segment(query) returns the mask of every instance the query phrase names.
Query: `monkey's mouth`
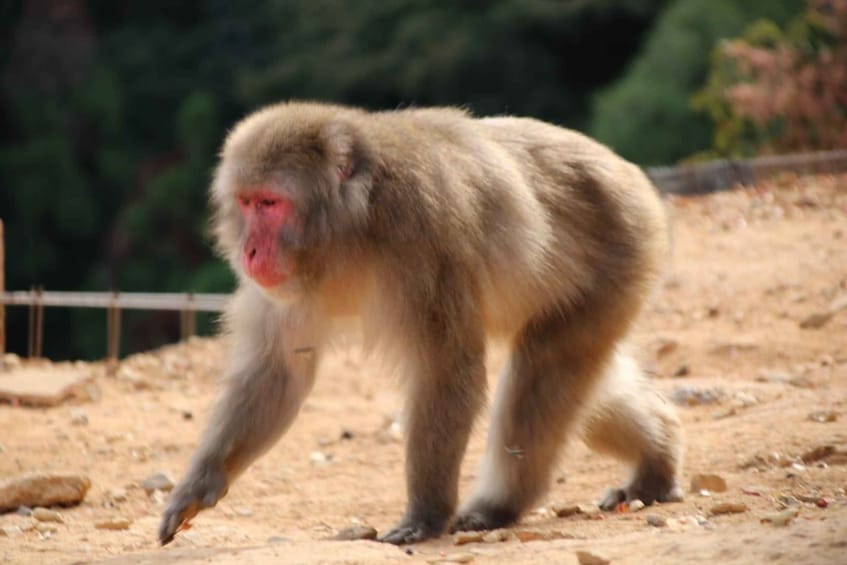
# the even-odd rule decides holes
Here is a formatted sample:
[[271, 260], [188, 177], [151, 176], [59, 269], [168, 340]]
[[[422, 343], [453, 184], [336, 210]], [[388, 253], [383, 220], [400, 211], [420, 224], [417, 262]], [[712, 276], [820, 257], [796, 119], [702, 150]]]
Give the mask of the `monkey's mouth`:
[[257, 250], [255, 247], [248, 250], [242, 255], [242, 267], [246, 275], [262, 287], [267, 289], [279, 286], [283, 284], [288, 280], [290, 275], [287, 262], [276, 255], [260, 248]]
[[263, 288], [268, 289], [283, 285], [288, 279], [288, 274], [275, 271], [273, 272], [260, 272], [248, 273], [249, 276], [258, 284]]

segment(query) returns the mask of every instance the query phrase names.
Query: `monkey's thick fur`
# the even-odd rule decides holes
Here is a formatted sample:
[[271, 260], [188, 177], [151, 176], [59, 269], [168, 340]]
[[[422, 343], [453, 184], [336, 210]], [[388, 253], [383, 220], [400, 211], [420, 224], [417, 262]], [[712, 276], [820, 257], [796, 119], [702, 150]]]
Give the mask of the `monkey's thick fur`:
[[[359, 314], [368, 343], [401, 361], [406, 391], [406, 464], [408, 507], [399, 524], [380, 539], [393, 543], [411, 543], [439, 535], [445, 531], [498, 528], [512, 523], [546, 491], [560, 447], [571, 432], [579, 432], [591, 446], [630, 462], [635, 472], [626, 486], [609, 491], [601, 503], [604, 509], [637, 497], [646, 503], [679, 499], [682, 434], [675, 411], [655, 392], [621, 345], [649, 292], [666, 254], [666, 225], [661, 201], [642, 171], [584, 135], [531, 119], [506, 117], [476, 119], [457, 109], [411, 109], [374, 113], [339, 106], [291, 102], [268, 107], [242, 120], [227, 137], [210, 193], [219, 248], [239, 275], [240, 284], [226, 319], [232, 343], [226, 386], [188, 471], [172, 495], [162, 521], [160, 540], [166, 544], [187, 520], [222, 497], [238, 474], [276, 441], [294, 419], [311, 386], [333, 319]], [[486, 453], [475, 491], [457, 512], [459, 469], [471, 428], [486, 398], [485, 348], [487, 335], [508, 340], [512, 351], [498, 383]], [[244, 265], [265, 276], [261, 285], [246, 274]]]

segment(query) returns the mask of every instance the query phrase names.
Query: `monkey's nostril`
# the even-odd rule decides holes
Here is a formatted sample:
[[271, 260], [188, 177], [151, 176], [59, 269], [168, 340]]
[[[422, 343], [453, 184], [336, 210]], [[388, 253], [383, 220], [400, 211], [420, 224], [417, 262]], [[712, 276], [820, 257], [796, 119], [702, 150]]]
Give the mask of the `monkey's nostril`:
[[247, 254], [248, 259], [251, 260], [255, 258], [257, 252], [256, 248], [250, 248]]

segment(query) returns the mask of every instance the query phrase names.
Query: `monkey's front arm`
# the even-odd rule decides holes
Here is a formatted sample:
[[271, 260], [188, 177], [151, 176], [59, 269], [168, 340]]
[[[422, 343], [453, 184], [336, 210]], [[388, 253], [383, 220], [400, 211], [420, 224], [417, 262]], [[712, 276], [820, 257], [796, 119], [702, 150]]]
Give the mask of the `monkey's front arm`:
[[[319, 349], [319, 335], [312, 315], [302, 309], [282, 311], [271, 304], [256, 304], [258, 298], [241, 295], [235, 299], [233, 310], [236, 319], [230, 321], [237, 326], [227, 387], [218, 401], [187, 473], [171, 495], [159, 529], [159, 539], [163, 545], [170, 542], [181, 527], [201, 510], [213, 506], [226, 494], [230, 484], [254, 460], [272, 446], [294, 420], [304, 399], [312, 388]], [[252, 319], [237, 319], [252, 312]]]

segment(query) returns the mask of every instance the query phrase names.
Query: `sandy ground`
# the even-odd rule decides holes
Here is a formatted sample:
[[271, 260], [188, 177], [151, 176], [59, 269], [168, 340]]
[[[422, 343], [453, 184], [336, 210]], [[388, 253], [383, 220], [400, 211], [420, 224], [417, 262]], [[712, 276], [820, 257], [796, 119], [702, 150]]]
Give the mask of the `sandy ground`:
[[[0, 404], [0, 479], [38, 470], [88, 474], [93, 485], [82, 505], [61, 510], [64, 522], [47, 534], [32, 528], [33, 518], [12, 512], [0, 516], [0, 527], [19, 526], [0, 536], [0, 561], [19, 563], [199, 563], [283, 562], [374, 563], [429, 561], [445, 558], [483, 563], [576, 563], [579, 550], [619, 563], [847, 563], [847, 308], [839, 309], [847, 296], [847, 176], [800, 179], [788, 176], [762, 186], [701, 197], [669, 199], [674, 245], [668, 273], [632, 339], [660, 389], [677, 398], [693, 392], [715, 403], [679, 406], [687, 433], [684, 485], [697, 473], [715, 473], [727, 480], [727, 491], [688, 493], [685, 501], [629, 512], [558, 518], [549, 509], [555, 504], [587, 504], [625, 477], [626, 469], [611, 459], [591, 453], [576, 439], [566, 448], [549, 494], [511, 532], [536, 541], [477, 542], [457, 547], [449, 536], [404, 549], [369, 541], [328, 541], [339, 529], [358, 524], [372, 525], [382, 532], [391, 527], [404, 508], [402, 437], [394, 423], [400, 403], [392, 378], [375, 362], [363, 360], [355, 347], [341, 346], [327, 358], [315, 389], [289, 434], [230, 489], [229, 495], [166, 548], [157, 547], [155, 535], [166, 494], [147, 495], [138, 483], [159, 470], [177, 479], [185, 467], [216, 392], [225, 343], [206, 339], [124, 359], [116, 377], [106, 376], [102, 363], [82, 366], [95, 374], [96, 393], [47, 410]], [[470, 491], [484, 443], [486, 420], [480, 419], [463, 466], [461, 490]], [[797, 507], [799, 515], [783, 528], [762, 522], [762, 518], [787, 507]], [[720, 502], [744, 503], [746, 512], [712, 516], [711, 509]], [[95, 529], [95, 523], [118, 518], [131, 519], [129, 529], [118, 531]], [[505, 354], [501, 346], [491, 346], [492, 383]], [[648, 526], [648, 513], [669, 518], [667, 527]], [[801, 321], [819, 315], [819, 327], [801, 328]], [[833, 445], [835, 453], [812, 451]], [[83, 412], [88, 424], [75, 424]]]

